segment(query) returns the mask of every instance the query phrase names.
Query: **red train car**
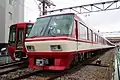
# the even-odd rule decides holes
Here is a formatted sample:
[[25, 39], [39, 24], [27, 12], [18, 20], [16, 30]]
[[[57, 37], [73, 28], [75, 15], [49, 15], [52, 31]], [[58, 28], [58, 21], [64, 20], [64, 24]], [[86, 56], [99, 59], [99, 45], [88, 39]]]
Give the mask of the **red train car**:
[[11, 57], [13, 60], [19, 60], [26, 59], [27, 58], [26, 53], [26, 51], [24, 43], [25, 39], [27, 36], [27, 34], [28, 36], [32, 28], [34, 23], [28, 22], [24, 22], [22, 23], [17, 23], [10, 26], [9, 38], [8, 43], [8, 53]]
[[106, 39], [102, 37], [97, 33], [88, 27], [76, 14], [72, 13], [66, 13], [62, 14], [52, 15], [43, 16], [37, 19], [37, 21], [31, 31], [28, 38], [25, 40], [25, 44], [28, 56], [29, 62], [29, 68], [33, 68], [38, 69], [40, 68], [44, 70], [64, 70], [69, 68], [71, 64], [73, 64], [76, 62], [81, 60], [81, 61], [85, 59], [85, 57], [91, 57], [92, 53], [89, 53], [92, 51], [109, 48], [115, 47], [111, 42]]

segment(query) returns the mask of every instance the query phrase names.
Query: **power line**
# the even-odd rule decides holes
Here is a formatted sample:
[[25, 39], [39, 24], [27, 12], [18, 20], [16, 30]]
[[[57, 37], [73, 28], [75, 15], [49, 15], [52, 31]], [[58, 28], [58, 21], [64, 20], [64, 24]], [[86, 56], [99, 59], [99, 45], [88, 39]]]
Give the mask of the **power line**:
[[39, 16], [40, 15], [41, 17], [41, 11], [42, 13], [41, 8], [39, 3], [38, 5], [36, 0], [34, 0], [35, 4], [37, 5], [40, 12]]
[[[105, 11], [109, 10], [120, 9], [120, 4], [118, 4], [120, 1], [120, 0], [112, 0], [114, 1], [109, 1], [96, 3], [83, 5], [70, 7], [66, 8], [64, 8], [53, 10], [47, 11], [47, 13], [58, 12], [60, 12], [68, 10], [73, 10], [79, 14], [88, 13], [94, 12]], [[110, 7], [113, 6], [115, 7]], [[107, 7], [106, 8], [106, 6], [107, 6]], [[77, 10], [78, 9], [80, 10]]]

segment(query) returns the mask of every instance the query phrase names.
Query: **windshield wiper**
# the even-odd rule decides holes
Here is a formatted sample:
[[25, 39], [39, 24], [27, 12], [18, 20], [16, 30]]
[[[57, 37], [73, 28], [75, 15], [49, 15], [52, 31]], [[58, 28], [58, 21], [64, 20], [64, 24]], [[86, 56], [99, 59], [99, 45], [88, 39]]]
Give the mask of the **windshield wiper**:
[[46, 26], [43, 34], [45, 35], [45, 33], [52, 19], [52, 16], [48, 22], [47, 26]]
[[43, 32], [44, 28], [44, 26], [40, 32], [40, 34]]

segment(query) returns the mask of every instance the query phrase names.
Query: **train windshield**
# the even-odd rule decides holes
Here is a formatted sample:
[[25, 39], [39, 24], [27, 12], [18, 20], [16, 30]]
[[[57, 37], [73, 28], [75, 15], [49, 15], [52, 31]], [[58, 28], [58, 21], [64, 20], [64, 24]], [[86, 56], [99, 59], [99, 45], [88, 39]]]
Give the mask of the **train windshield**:
[[47, 17], [37, 19], [36, 23], [35, 24], [30, 33], [29, 37], [40, 36], [52, 36], [63, 35], [67, 35], [67, 36], [71, 35], [72, 31], [73, 21], [73, 15], [71, 14], [67, 15], [59, 15]]
[[16, 25], [14, 25], [10, 27], [9, 39], [8, 43], [11, 45], [15, 46], [16, 33]]
[[28, 24], [26, 28], [26, 36], [27, 38], [33, 26], [33, 24]]

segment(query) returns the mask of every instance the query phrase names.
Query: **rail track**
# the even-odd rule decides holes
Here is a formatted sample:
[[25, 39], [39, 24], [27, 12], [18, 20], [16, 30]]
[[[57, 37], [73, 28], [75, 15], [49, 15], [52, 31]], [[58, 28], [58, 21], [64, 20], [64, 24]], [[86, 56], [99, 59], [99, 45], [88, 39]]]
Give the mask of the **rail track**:
[[79, 70], [83, 67], [87, 65], [90, 65], [104, 67], [109, 67], [105, 65], [100, 65], [92, 64], [91, 62], [95, 61], [97, 59], [105, 53], [103, 53], [98, 55], [97, 55], [90, 59], [88, 59], [84, 61], [81, 63], [76, 64], [75, 66], [70, 69], [63, 71], [48, 71], [38, 70], [34, 70], [30, 72], [26, 72], [27, 74], [16, 76], [18, 77], [11, 78], [11, 80], [24, 80], [25, 79], [26, 80], [32, 77], [32, 79], [35, 75], [36, 76], [41, 80], [54, 80], [58, 78], [62, 78], [60, 77], [67, 75], [72, 74]]
[[[99, 58], [99, 57], [103, 55], [103, 53], [98, 55], [97, 55], [90, 59], [88, 59], [84, 61], [81, 63], [76, 64], [75, 66], [70, 69], [66, 70], [62, 72], [58, 75], [56, 75], [46, 80], [54, 80], [58, 78], [61, 78], [61, 77], [66, 75], [66, 76], [70, 74], [72, 74], [79, 70], [83, 67], [87, 65], [90, 65], [104, 67], [109, 67], [105, 65], [102, 65], [92, 64], [92, 62]], [[60, 79], [60, 80], [61, 80], [62, 79]]]
[[[102, 54], [96, 55], [92, 58], [86, 60], [73, 66], [73, 67], [67, 70], [63, 71], [45, 71], [41, 69], [37, 70], [27, 68], [27, 65], [24, 65], [24, 62], [17, 62], [9, 63], [1, 65], [0, 66], [0, 75], [6, 74], [7, 75], [5, 80], [22, 80], [26, 79], [24, 80], [29, 80], [30, 78], [34, 79], [34, 77], [35, 77], [39, 78], [35, 80], [53, 80], [61, 78], [64, 76], [66, 76], [70, 74], [72, 74], [79, 70], [83, 67], [87, 65], [90, 65], [104, 67], [109, 67], [105, 65], [98, 65], [91, 63], [94, 61], [104, 54], [105, 53], [100, 53]], [[10, 77], [8, 76], [9, 74], [10, 76]], [[1, 75], [0, 78], [2, 78]]]
[[18, 61], [9, 63], [2, 64], [0, 65], [0, 69], [9, 67], [22, 64], [28, 61], [22, 61], [16, 62]]
[[0, 65], [0, 75], [6, 74], [19, 69], [27, 67], [27, 61], [23, 61], [19, 62], [14, 62]]

